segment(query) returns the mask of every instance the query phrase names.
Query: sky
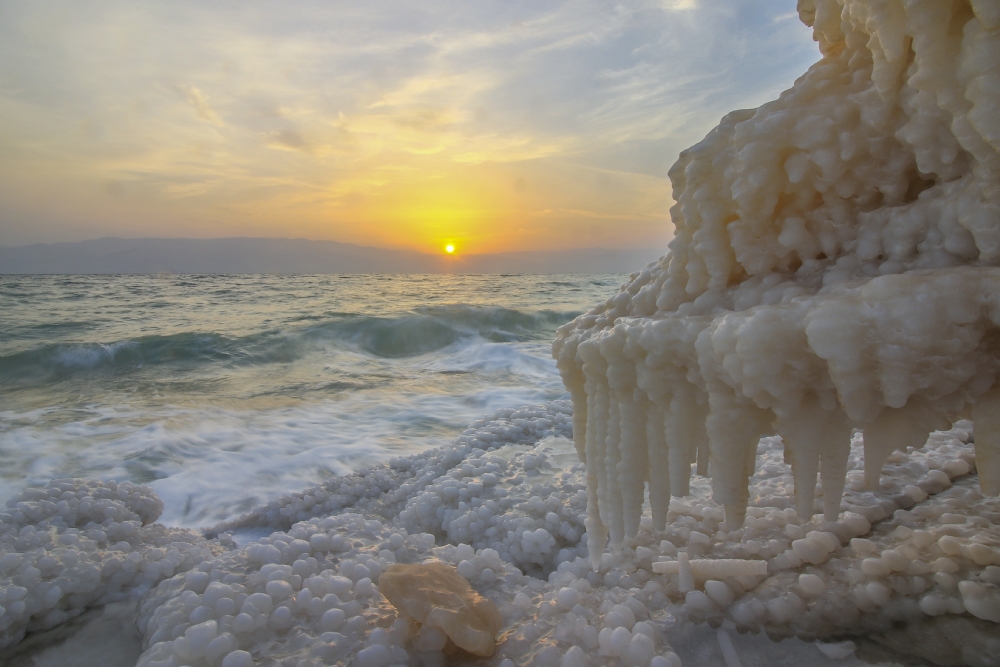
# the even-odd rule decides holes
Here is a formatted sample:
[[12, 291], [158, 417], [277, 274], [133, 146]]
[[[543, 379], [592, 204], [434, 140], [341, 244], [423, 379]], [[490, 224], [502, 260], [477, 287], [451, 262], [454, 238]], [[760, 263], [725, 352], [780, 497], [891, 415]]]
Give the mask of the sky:
[[669, 167], [682, 149], [698, 141], [731, 109], [756, 107], [786, 89], [820, 56], [809, 30], [798, 21], [794, 0], [638, 0], [627, 2], [476, 0], [273, 2], [100, 2], [3, 0], [0, 4], [0, 246], [75, 241], [109, 236], [214, 238], [239, 236], [321, 239], [434, 253], [451, 244], [462, 253], [663, 246], [671, 239]]

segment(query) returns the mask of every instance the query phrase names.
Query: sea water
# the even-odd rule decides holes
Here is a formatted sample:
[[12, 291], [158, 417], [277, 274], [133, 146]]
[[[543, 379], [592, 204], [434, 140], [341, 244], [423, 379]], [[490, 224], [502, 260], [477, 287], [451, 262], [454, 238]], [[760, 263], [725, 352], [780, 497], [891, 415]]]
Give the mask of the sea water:
[[0, 276], [0, 503], [24, 488], [62, 477], [133, 481], [151, 486], [164, 502], [163, 524], [198, 528], [235, 517], [272, 498], [387, 459], [447, 443], [471, 422], [498, 409], [568, 398], [549, 351], [556, 328], [616, 292], [625, 275], [454, 276], [450, 275], [132, 275], [128, 276]]

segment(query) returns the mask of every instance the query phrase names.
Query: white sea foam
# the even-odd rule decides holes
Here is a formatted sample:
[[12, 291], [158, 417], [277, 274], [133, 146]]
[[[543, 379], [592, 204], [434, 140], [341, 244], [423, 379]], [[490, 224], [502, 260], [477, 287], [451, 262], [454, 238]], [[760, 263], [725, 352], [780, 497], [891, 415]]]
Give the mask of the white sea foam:
[[[90, 408], [84, 419], [53, 428], [47, 424], [29, 425], [43, 415], [11, 416], [25, 424], [4, 434], [2, 447], [5, 462], [0, 497], [12, 497], [21, 489], [72, 473], [119, 480], [144, 479], [167, 504], [161, 520], [167, 525], [196, 527], [231, 518], [276, 496], [406, 453], [423, 450], [440, 442], [443, 434], [501, 405], [537, 401], [555, 392], [531, 385], [484, 388], [465, 396], [437, 392], [420, 395], [355, 394], [338, 401], [248, 412], [232, 409], [168, 409], [143, 413], [100, 406]], [[549, 384], [559, 382], [553, 372], [545, 378]]]

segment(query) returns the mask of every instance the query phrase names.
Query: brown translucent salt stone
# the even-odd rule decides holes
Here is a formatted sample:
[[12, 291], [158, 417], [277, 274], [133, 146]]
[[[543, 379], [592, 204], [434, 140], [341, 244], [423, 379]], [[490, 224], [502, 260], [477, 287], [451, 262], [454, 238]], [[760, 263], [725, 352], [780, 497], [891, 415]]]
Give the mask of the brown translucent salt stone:
[[440, 628], [457, 646], [473, 654], [486, 657], [492, 656], [495, 649], [495, 637], [504, 624], [496, 606], [473, 590], [465, 578], [458, 574], [454, 567], [441, 561], [421, 564], [393, 564], [380, 576], [378, 586], [380, 591], [398, 611], [423, 625]]

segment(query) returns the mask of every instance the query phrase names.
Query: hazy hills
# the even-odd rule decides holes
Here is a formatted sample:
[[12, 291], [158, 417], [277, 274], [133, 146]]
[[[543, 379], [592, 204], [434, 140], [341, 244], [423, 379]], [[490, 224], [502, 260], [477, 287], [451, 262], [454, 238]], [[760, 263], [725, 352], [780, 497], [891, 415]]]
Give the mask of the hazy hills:
[[163, 239], [151, 238], [129, 239], [108, 237], [89, 241], [7, 247], [0, 246], [0, 274], [146, 274], [169, 273], [214, 274], [251, 273], [626, 273], [636, 270], [663, 254], [664, 249], [587, 249], [552, 252], [533, 252], [448, 256], [376, 248], [336, 242], [299, 239], [233, 238], [207, 239]]

